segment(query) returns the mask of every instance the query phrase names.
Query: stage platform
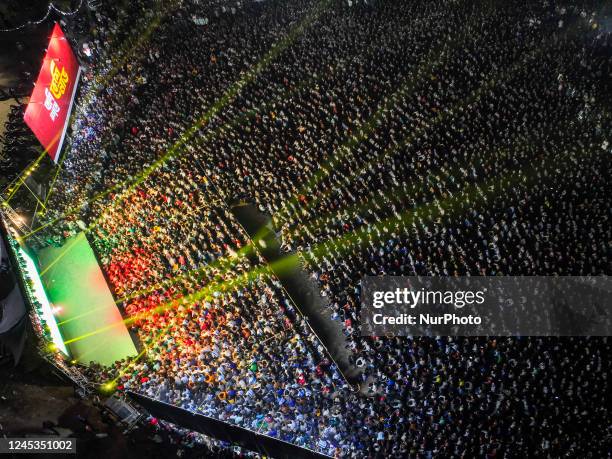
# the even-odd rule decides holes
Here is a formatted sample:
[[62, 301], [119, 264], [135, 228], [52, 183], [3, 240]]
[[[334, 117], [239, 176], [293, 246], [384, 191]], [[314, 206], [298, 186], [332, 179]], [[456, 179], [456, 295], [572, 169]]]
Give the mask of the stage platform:
[[55, 316], [65, 343], [73, 358], [83, 363], [94, 362], [107, 365], [126, 357], [136, 355], [137, 351], [128, 331], [100, 267], [84, 233], [81, 232], [67, 240], [61, 248], [49, 247], [38, 252], [41, 277], [49, 300], [56, 310]]

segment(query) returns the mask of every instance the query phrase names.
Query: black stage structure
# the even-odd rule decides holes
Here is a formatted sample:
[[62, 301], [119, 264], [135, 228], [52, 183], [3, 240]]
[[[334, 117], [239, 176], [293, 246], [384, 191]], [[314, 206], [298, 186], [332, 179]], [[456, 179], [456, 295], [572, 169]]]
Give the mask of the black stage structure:
[[199, 432], [210, 437], [233, 444], [268, 457], [272, 457], [276, 459], [294, 459], [298, 458], [321, 459], [330, 457], [302, 447], [259, 433], [224, 422], [207, 416], [189, 411], [130, 391], [126, 391], [127, 396], [139, 405], [147, 412], [153, 416], [193, 431]]
[[26, 306], [15, 271], [17, 262], [11, 256], [6, 235], [6, 227], [0, 214], [0, 357], [4, 354], [10, 354], [16, 366], [19, 362], [25, 345], [28, 319]]

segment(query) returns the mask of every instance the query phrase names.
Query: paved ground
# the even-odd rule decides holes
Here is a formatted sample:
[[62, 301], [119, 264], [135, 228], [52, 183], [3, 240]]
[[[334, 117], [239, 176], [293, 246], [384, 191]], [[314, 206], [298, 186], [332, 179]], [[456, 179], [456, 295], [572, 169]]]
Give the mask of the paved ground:
[[4, 363], [0, 369], [0, 422], [3, 431], [19, 434], [24, 434], [30, 432], [37, 432], [41, 430], [43, 422], [50, 421], [57, 424], [59, 416], [69, 407], [78, 401], [74, 396], [74, 391], [72, 387], [52, 373], [50, 368], [37, 354], [33, 347], [30, 339], [24, 351], [20, 364], [15, 368], [11, 362]]
[[[51, 20], [39, 25], [30, 26], [18, 31], [10, 32], [0, 32], [0, 89], [18, 88], [22, 93], [28, 93], [32, 86], [32, 82], [36, 79], [46, 46], [46, 42], [52, 25]], [[3, 0], [0, 4], [0, 17], [10, 20], [10, 25], [19, 25], [32, 18], [40, 18], [46, 10], [48, 0], [34, 0], [26, 2], [18, 2], [14, 0]], [[4, 133], [4, 122], [10, 106], [16, 104], [15, 100], [11, 99], [7, 101], [0, 101], [0, 134]], [[0, 29], [5, 28], [9, 25], [0, 20]]]
[[[42, 53], [45, 47], [44, 40], [46, 35], [45, 26], [41, 25], [40, 27], [32, 28], [22, 32], [0, 32], [0, 89], [4, 91], [17, 89], [18, 93], [27, 93], [31, 87], [25, 80], [29, 74], [31, 82], [35, 80], [37, 73], [36, 69], [42, 61]], [[11, 98], [7, 100], [0, 100], [0, 136], [5, 134], [5, 123], [11, 106], [17, 104], [16, 100]], [[21, 103], [26, 103], [27, 98], [20, 98]]]
[[[15, 437], [31, 437], [50, 436], [73, 437], [77, 439], [77, 459], [125, 459], [145, 457], [149, 459], [165, 459], [175, 457], [186, 459], [211, 457], [206, 448], [182, 448], [165, 432], [150, 424], [143, 425], [126, 435], [91, 399], [83, 400], [76, 398], [72, 386], [53, 374], [50, 369], [31, 347], [28, 347], [19, 366], [15, 367], [10, 363], [0, 363], [0, 436]], [[67, 456], [38, 455], [33, 457], [63, 457]], [[31, 456], [20, 455], [16, 458]]]
[[[0, 89], [6, 89], [14, 87], [17, 83], [18, 80], [13, 72], [11, 72], [6, 62], [3, 63], [0, 59]], [[5, 129], [5, 122], [7, 118], [11, 106], [15, 104], [16, 100], [10, 99], [4, 101], [0, 100], [0, 136], [4, 135]]]
[[[0, 32], [0, 88], [2, 96], [0, 100], [0, 135], [6, 135], [5, 128], [5, 123], [11, 107], [19, 103], [27, 103], [42, 62], [53, 22], [49, 20], [37, 26], [31, 26], [15, 32]], [[10, 162], [4, 163], [0, 179], [0, 190], [13, 181], [21, 171], [25, 169], [39, 154], [36, 147], [20, 149], [19, 152], [12, 151], [8, 152], [0, 144], [0, 156], [7, 155]], [[35, 206], [34, 201], [25, 187], [22, 187], [14, 198], [12, 203], [15, 209], [29, 216]], [[13, 24], [19, 24], [31, 17], [41, 17], [40, 11], [46, 11], [47, 2], [41, 7], [33, 8], [40, 0], [34, 0], [30, 2], [24, 2], [24, 7], [20, 10], [23, 20], [15, 17]], [[35, 175], [29, 179], [42, 183], [46, 182], [48, 172], [51, 166], [51, 161], [41, 163]], [[0, 14], [5, 3], [16, 3], [15, 0], [1, 0]], [[4, 100], [7, 93], [18, 96], [18, 100], [11, 98]], [[32, 133], [30, 140], [34, 145], [38, 145]], [[5, 26], [4, 22], [0, 20], [0, 29]]]

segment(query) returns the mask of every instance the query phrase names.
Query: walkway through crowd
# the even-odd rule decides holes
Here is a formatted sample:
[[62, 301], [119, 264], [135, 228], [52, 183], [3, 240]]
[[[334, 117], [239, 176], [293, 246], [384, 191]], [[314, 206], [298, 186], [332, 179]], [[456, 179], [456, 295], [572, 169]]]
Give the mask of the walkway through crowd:
[[[275, 273], [292, 300], [301, 313], [307, 318], [308, 322], [349, 383], [354, 384], [358, 381], [360, 371], [350, 360], [350, 352], [347, 347], [347, 343], [341, 322], [330, 320], [330, 309], [327, 298], [322, 296], [315, 283], [309, 276], [302, 266], [295, 266], [281, 272], [276, 269]], [[287, 254], [282, 252], [280, 238], [272, 229], [271, 218], [257, 209], [254, 205], [246, 203], [240, 203], [232, 206], [232, 211], [238, 221], [253, 240], [255, 246], [264, 258], [269, 262], [287, 258]]]

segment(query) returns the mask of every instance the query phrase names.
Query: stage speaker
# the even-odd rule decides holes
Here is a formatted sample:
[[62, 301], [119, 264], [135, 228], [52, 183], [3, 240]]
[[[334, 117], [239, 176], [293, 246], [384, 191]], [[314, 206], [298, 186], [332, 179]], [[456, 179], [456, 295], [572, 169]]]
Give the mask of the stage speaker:
[[107, 399], [104, 405], [111, 412], [121, 421], [129, 425], [135, 422], [140, 416], [140, 412], [133, 407], [129, 404], [122, 400], [114, 396]]

